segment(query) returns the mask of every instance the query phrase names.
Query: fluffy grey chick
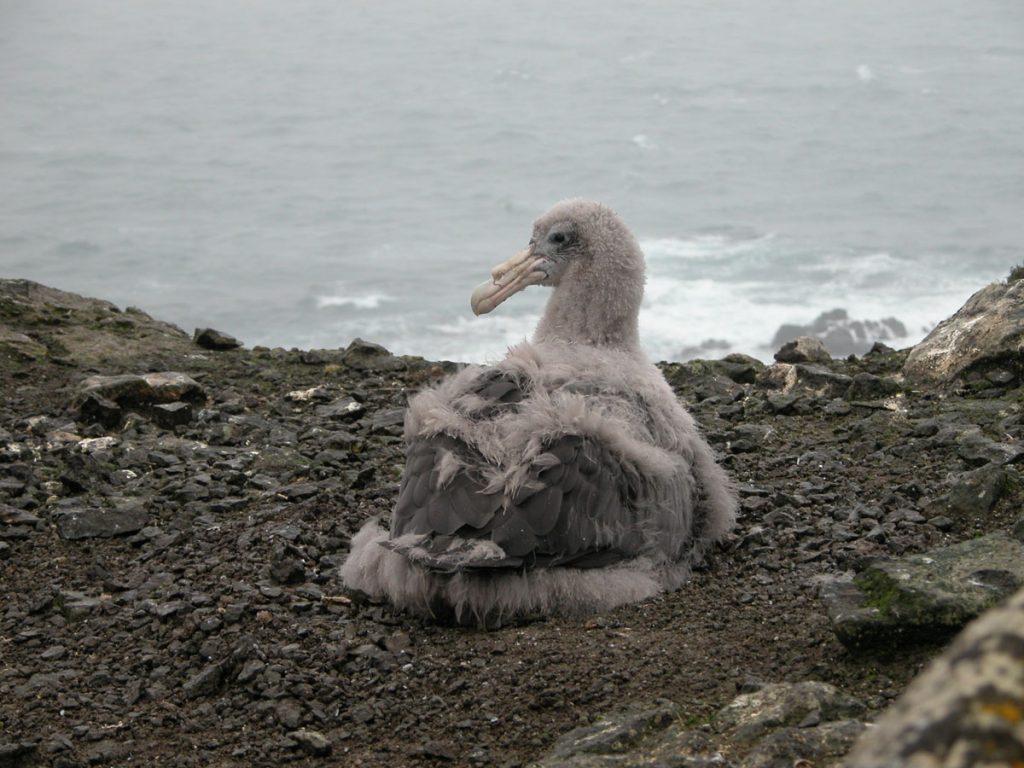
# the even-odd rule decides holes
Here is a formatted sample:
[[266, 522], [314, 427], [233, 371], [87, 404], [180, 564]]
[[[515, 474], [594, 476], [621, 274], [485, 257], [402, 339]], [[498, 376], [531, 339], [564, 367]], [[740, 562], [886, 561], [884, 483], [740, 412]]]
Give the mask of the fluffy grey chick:
[[488, 312], [516, 292], [536, 283], [554, 288], [532, 342], [519, 344], [498, 365], [469, 367], [411, 399], [405, 422], [407, 464], [389, 532], [372, 520], [355, 536], [341, 575], [348, 586], [423, 616], [486, 626], [550, 614], [577, 615], [603, 611], [680, 586], [707, 549], [734, 525], [736, 494], [692, 419], [639, 347], [638, 318], [644, 286], [644, 258], [636, 239], [612, 210], [593, 201], [571, 200], [558, 203], [536, 221], [528, 247], [492, 271], [492, 279], [478, 287], [470, 301], [476, 314]]

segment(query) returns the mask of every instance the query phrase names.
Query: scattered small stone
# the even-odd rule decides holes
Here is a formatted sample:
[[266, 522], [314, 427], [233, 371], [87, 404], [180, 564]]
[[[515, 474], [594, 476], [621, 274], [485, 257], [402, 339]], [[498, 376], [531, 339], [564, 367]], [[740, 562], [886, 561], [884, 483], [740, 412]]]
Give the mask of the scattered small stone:
[[191, 699], [207, 696], [215, 692], [220, 687], [224, 671], [222, 666], [218, 664], [211, 664], [192, 676], [183, 684], [182, 689], [186, 698]]
[[318, 731], [305, 729], [289, 732], [287, 737], [296, 742], [301, 749], [308, 754], [315, 757], [324, 757], [332, 754], [333, 747], [331, 742], [325, 735]]
[[40, 658], [47, 661], [55, 661], [65, 657], [67, 654], [67, 650], [65, 646], [61, 645], [56, 645], [48, 648], [40, 654]]
[[278, 489], [276, 494], [289, 501], [296, 502], [305, 500], [316, 496], [320, 491], [319, 485], [311, 483], [300, 483], [293, 485], [285, 486]]
[[292, 699], [285, 699], [278, 703], [275, 712], [278, 722], [284, 727], [290, 730], [294, 730], [301, 724], [302, 718], [302, 709], [298, 702]]

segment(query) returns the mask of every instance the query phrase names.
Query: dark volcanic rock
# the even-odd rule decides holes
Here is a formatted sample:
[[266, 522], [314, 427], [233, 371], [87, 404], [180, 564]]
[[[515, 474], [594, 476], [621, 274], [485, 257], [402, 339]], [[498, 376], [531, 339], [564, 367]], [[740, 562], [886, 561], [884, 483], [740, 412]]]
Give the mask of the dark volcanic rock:
[[210, 328], [197, 329], [194, 330], [193, 340], [196, 344], [205, 349], [220, 351], [235, 349], [241, 347], [242, 343], [232, 336], [217, 330]]
[[831, 356], [825, 346], [819, 339], [809, 336], [799, 336], [783, 344], [774, 355], [775, 360], [785, 363], [826, 363], [830, 360]]
[[998, 466], [988, 465], [958, 477], [950, 489], [947, 505], [947, 510], [951, 515], [975, 517], [989, 513], [1007, 489], [1008, 477], [1007, 471]]
[[79, 398], [81, 402], [92, 395], [114, 402], [123, 407], [134, 407], [181, 401], [199, 403], [205, 402], [206, 395], [201, 385], [187, 375], [176, 372], [159, 372], [140, 375], [127, 374], [112, 376], [92, 376], [81, 382]]
[[126, 506], [121, 508], [85, 508], [65, 512], [58, 517], [56, 524], [61, 537], [67, 540], [73, 540], [93, 538], [108, 538], [137, 532], [146, 526], [149, 520], [149, 514], [140, 506]]
[[81, 398], [77, 407], [77, 416], [79, 420], [87, 424], [99, 424], [106, 428], [111, 429], [119, 425], [123, 418], [123, 411], [117, 403], [106, 398], [95, 392], [89, 392]]
[[401, 359], [394, 356], [383, 346], [357, 338], [348, 345], [343, 354], [342, 359], [345, 364], [357, 370], [376, 370], [391, 371], [404, 369], [406, 365]]
[[189, 677], [182, 686], [186, 698], [192, 699], [213, 694], [220, 686], [225, 672], [221, 664], [211, 664]]

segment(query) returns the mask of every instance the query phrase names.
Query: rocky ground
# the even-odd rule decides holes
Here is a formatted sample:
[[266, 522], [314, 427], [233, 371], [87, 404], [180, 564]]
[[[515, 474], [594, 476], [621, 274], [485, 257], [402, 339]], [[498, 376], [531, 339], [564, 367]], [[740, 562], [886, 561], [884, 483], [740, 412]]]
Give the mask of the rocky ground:
[[344, 350], [233, 349], [229, 338], [193, 338], [142, 313], [16, 281], [0, 281], [0, 749], [0, 765], [116, 765], [233, 766], [294, 764], [521, 766], [543, 758], [559, 765], [558, 737], [630, 702], [647, 702], [680, 728], [707, 728], [738, 695], [774, 690], [777, 683], [825, 684], [860, 721], [883, 711], [952, 635], [940, 629], [850, 648], [839, 641], [819, 592], [831, 576], [863, 572], [875, 558], [905, 556], [1014, 528], [1024, 492], [1016, 466], [1024, 427], [1019, 372], [993, 369], [958, 391], [911, 387], [899, 375], [907, 353], [879, 347], [862, 357], [767, 368], [748, 358], [661, 365], [667, 378], [697, 418], [740, 488], [743, 509], [735, 534], [679, 592], [585, 620], [553, 619], [489, 632], [428, 624], [347, 596], [337, 574], [352, 535], [368, 517], [389, 514], [403, 467], [402, 410], [410, 394], [454, 369], [356, 342]]

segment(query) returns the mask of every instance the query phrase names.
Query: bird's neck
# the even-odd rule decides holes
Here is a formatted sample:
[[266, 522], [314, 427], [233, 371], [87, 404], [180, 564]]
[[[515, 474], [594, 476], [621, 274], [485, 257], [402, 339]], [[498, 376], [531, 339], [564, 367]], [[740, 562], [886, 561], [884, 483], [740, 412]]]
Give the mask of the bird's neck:
[[547, 304], [545, 312], [534, 334], [534, 342], [563, 342], [615, 348], [627, 351], [639, 351], [638, 315], [643, 293], [643, 272], [639, 274], [624, 274], [619, 276], [579, 274], [571, 280], [564, 280], [555, 289]]

